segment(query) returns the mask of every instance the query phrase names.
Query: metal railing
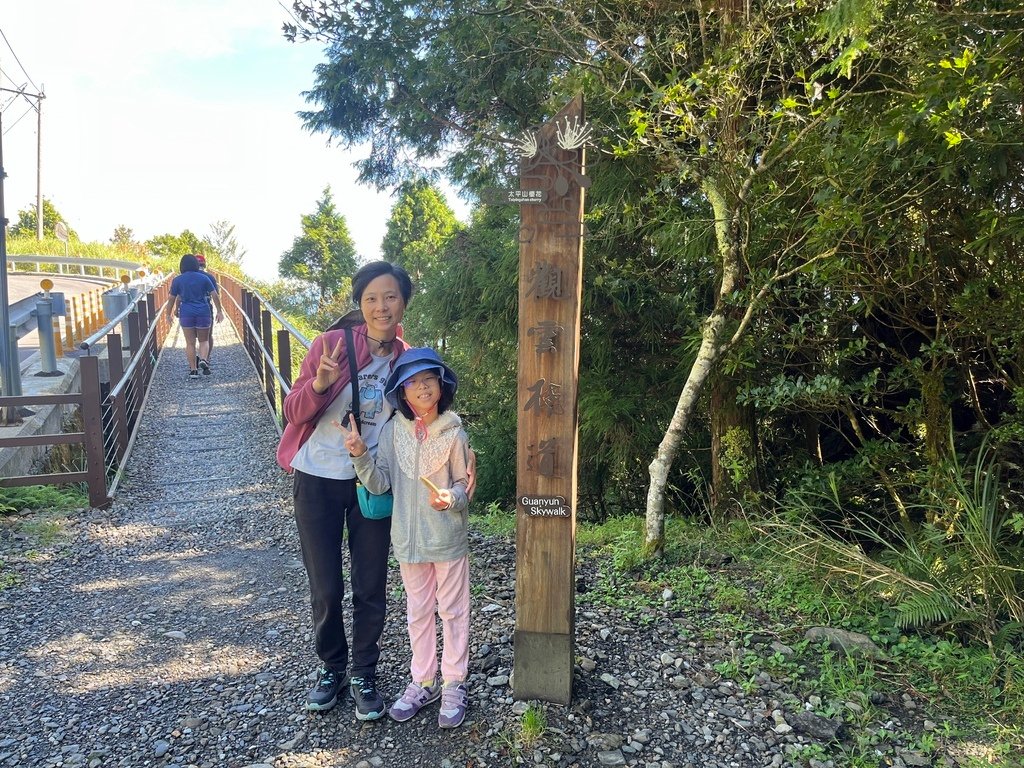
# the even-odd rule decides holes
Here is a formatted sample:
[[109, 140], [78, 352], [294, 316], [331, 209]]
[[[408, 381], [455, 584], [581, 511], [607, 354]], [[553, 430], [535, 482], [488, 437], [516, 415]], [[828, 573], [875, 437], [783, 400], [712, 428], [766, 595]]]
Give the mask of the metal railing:
[[35, 265], [35, 272], [42, 272], [42, 264], [57, 265], [57, 274], [66, 274], [87, 277], [86, 268], [92, 268], [96, 270], [99, 277], [103, 278], [105, 269], [111, 271], [110, 280], [115, 283], [123, 273], [136, 273], [143, 265], [136, 261], [81, 257], [61, 256], [34, 254], [13, 254], [7, 253], [7, 260], [11, 270], [15, 271], [18, 265]]
[[[90, 505], [102, 508], [110, 505], [126, 457], [135, 439], [139, 419], [156, 363], [170, 327], [163, 309], [168, 299], [170, 279], [167, 278], [144, 294], [140, 293], [125, 310], [81, 343], [81, 347], [87, 354], [78, 358], [81, 385], [78, 393], [0, 397], [0, 408], [18, 408], [30, 406], [78, 406], [83, 428], [78, 432], [0, 438], [0, 447], [51, 446], [66, 444], [83, 445], [85, 457], [84, 469], [45, 474], [0, 478], [0, 487], [85, 482], [88, 487]], [[98, 353], [105, 350], [107, 363], [105, 375], [101, 375], [101, 360]], [[115, 332], [119, 326], [127, 330], [127, 349], [123, 345], [122, 334]], [[129, 359], [125, 365], [125, 350]]]
[[245, 350], [261, 383], [263, 393], [281, 431], [286, 422], [281, 404], [292, 386], [296, 362], [292, 355], [292, 340], [297, 341], [303, 357], [312, 343], [255, 290], [229, 275], [217, 273], [217, 277], [221, 290], [222, 303], [242, 341]]
[[[91, 506], [108, 507], [118, 486], [126, 459], [136, 439], [138, 424], [154, 369], [172, 324], [164, 311], [169, 295], [170, 277], [134, 300], [126, 309], [78, 344], [87, 354], [78, 358], [81, 380], [80, 392], [70, 394], [0, 397], [0, 408], [49, 405], [71, 405], [80, 409], [82, 431], [0, 439], [0, 447], [84, 445], [85, 469], [56, 473], [0, 478], [0, 487], [87, 482]], [[280, 431], [285, 423], [281, 405], [291, 387], [295, 365], [292, 355], [293, 338], [304, 355], [311, 342], [253, 289], [229, 275], [217, 274], [223, 307], [233, 325], [252, 364]], [[104, 375], [98, 353], [105, 349], [107, 365]], [[128, 347], [123, 347], [123, 338], [117, 329], [124, 328]]]

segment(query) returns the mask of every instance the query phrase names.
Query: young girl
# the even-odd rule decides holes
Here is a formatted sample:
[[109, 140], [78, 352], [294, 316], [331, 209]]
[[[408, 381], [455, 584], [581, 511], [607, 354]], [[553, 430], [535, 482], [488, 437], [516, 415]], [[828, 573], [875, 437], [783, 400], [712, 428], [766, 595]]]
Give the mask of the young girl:
[[[379, 438], [376, 459], [370, 454], [352, 418], [345, 432], [345, 444], [361, 483], [372, 493], [394, 492], [391, 528], [392, 543], [407, 596], [407, 618], [412, 654], [410, 684], [388, 712], [398, 723], [410, 719], [424, 706], [440, 699], [439, 727], [452, 729], [463, 723], [468, 702], [466, 682], [468, 667], [469, 594], [467, 517], [468, 441], [457, 414], [450, 410], [457, 387], [457, 377], [432, 349], [413, 347], [399, 356], [385, 385], [385, 398], [400, 412], [384, 426]], [[435, 607], [442, 620], [443, 645], [441, 663], [443, 686], [435, 680], [438, 668], [435, 627]]]

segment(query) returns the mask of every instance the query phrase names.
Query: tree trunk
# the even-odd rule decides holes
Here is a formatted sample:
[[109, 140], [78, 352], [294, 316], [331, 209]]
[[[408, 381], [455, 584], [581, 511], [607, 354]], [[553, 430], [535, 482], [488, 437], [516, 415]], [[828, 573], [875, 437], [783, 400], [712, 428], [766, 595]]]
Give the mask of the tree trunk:
[[648, 492], [645, 531], [645, 553], [650, 557], [662, 557], [664, 550], [664, 494], [669, 472], [676, 456], [684, 433], [696, 408], [700, 394], [721, 353], [722, 341], [727, 319], [723, 313], [714, 313], [704, 320], [702, 331], [702, 343], [679, 398], [669, 426], [649, 467], [651, 482]]
[[711, 471], [712, 478], [710, 494], [711, 512], [715, 520], [725, 520], [736, 517], [745, 500], [753, 498], [760, 489], [759, 478], [760, 468], [756, 446], [756, 425], [753, 406], [737, 403], [738, 382], [736, 378], [720, 371], [713, 376], [710, 397]]
[[715, 308], [702, 324], [702, 342], [688, 376], [665, 434], [649, 467], [651, 482], [648, 492], [646, 513], [644, 550], [646, 556], [661, 558], [664, 552], [664, 494], [670, 470], [677, 454], [682, 437], [696, 408], [702, 390], [718, 361], [733, 339], [728, 339], [731, 309], [726, 300], [736, 288], [741, 269], [740, 250], [735, 209], [729, 205], [717, 180], [706, 177], [700, 185], [714, 213], [717, 251], [720, 263], [721, 281]]
[[951, 410], [946, 398], [944, 378], [945, 368], [934, 364], [919, 375], [922, 403], [922, 417], [925, 435], [925, 448], [926, 458], [930, 468], [934, 470], [941, 468], [951, 452]]

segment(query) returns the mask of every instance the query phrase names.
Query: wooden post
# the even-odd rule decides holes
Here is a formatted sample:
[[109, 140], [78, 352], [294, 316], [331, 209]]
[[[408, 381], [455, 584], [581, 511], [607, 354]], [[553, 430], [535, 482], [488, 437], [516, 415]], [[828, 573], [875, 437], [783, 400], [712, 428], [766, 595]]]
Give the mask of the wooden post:
[[111, 502], [107, 494], [103, 431], [102, 424], [98, 357], [88, 355], [80, 358], [81, 393], [82, 397], [81, 410], [82, 414], [84, 439], [87, 461], [88, 490], [90, 505], [95, 508], [107, 508]]
[[[126, 404], [128, 390], [124, 387], [120, 394], [112, 400], [111, 405], [113, 412], [114, 441], [118, 465], [122, 461], [127, 449], [130, 432]], [[107, 338], [107, 349], [110, 385], [111, 392], [120, 383], [124, 373], [123, 353], [121, 335], [116, 333], [108, 333]]]
[[[277, 349], [278, 353], [277, 360], [279, 372], [290, 388], [293, 382], [292, 377], [292, 363], [290, 345], [290, 334], [288, 330], [284, 329], [279, 329], [276, 334], [277, 340]], [[280, 402], [281, 406], [278, 410], [280, 414], [282, 428], [287, 422], [284, 415], [283, 408], [283, 401], [286, 395], [282, 387], [280, 398]]]
[[258, 353], [259, 343], [259, 301], [252, 292], [247, 292], [247, 299], [245, 307], [245, 311], [248, 321], [247, 325], [251, 325], [251, 329], [248, 337], [248, 345], [247, 349], [251, 360], [257, 370], [258, 376], [262, 365], [262, 361]]
[[275, 380], [273, 374], [273, 342], [274, 336], [272, 328], [272, 315], [268, 310], [262, 309], [260, 314], [262, 343], [263, 348], [268, 354], [264, 359], [262, 350], [260, 351], [263, 375], [264, 390], [270, 407], [276, 410], [276, 406], [274, 394], [275, 388]]
[[250, 305], [251, 299], [251, 292], [247, 289], [242, 289], [242, 295], [241, 308], [240, 327], [242, 334], [243, 347], [252, 361], [252, 342], [250, 329], [246, 319], [251, 317]]
[[506, 202], [521, 203], [519, 295], [519, 333], [516, 572], [513, 695], [517, 700], [536, 699], [565, 704], [571, 702], [574, 665], [574, 557], [577, 486], [577, 396], [582, 275], [582, 220], [585, 179], [583, 141], [576, 142], [584, 127], [583, 100], [578, 96], [536, 132], [535, 152], [521, 161], [519, 190], [510, 190]]
[[[151, 337], [149, 342], [140, 349], [141, 358], [137, 367], [135, 380], [141, 394], [148, 390], [149, 383], [159, 350], [156, 346], [156, 339]], [[150, 312], [150, 301], [143, 300], [138, 303], [138, 314], [141, 337], [144, 340], [149, 331], [152, 316]], [[161, 319], [156, 318], [156, 323]]]

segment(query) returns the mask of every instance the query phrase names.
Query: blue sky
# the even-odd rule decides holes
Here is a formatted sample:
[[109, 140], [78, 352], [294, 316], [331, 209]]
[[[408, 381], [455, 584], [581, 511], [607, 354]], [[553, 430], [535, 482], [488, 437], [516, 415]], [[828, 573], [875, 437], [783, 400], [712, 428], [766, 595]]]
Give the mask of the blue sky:
[[[84, 240], [107, 242], [118, 225], [130, 226], [138, 240], [186, 229], [205, 236], [215, 220], [234, 223], [236, 238], [247, 253], [242, 266], [255, 278], [274, 279], [279, 258], [300, 232], [300, 216], [313, 212], [324, 188], [330, 184], [338, 210], [345, 216], [361, 258], [377, 258], [393, 197], [356, 184], [351, 162], [357, 156], [305, 130], [295, 112], [309, 108], [300, 94], [313, 86], [313, 69], [324, 57], [316, 43], [291, 44], [282, 37], [281, 24], [288, 19], [286, 7], [275, 0], [114, 0], [88, 4], [77, 0], [4, 0], [0, 26], [17, 59], [0, 39], [0, 81], [5, 88], [45, 89], [42, 118], [42, 190]], [[6, 213], [13, 222], [20, 210], [35, 206], [37, 121], [27, 102], [2, 95]], [[462, 218], [466, 206], [448, 190], [449, 203]]]

